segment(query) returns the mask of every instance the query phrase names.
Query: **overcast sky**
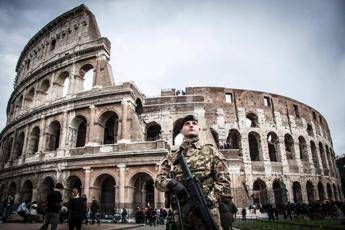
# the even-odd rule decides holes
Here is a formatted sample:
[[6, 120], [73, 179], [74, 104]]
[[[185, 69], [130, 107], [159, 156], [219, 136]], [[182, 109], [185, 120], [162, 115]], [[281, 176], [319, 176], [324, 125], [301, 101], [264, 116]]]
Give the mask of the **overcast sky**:
[[345, 1], [338, 0], [280, 1], [216, 1], [169, 1], [155, 0], [76, 1], [0, 0], [0, 130], [5, 126], [7, 101], [13, 89], [16, 62], [22, 50], [31, 37], [54, 18], [80, 4], [85, 3], [95, 15], [102, 35], [109, 38], [112, 44], [111, 63], [116, 82], [133, 81], [146, 96], [156, 96], [160, 94], [160, 89], [173, 88], [183, 89], [189, 86], [216, 86], [257, 90], [288, 96], [311, 106], [324, 115], [330, 127], [336, 154], [345, 153], [345, 105], [344, 101], [345, 81]]

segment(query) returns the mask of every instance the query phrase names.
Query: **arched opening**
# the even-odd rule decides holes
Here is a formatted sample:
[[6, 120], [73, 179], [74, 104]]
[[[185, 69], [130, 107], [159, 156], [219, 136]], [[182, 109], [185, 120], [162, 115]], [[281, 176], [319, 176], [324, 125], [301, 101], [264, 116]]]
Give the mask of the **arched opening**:
[[241, 136], [238, 130], [234, 129], [231, 129], [229, 132], [229, 133], [226, 140], [226, 144], [224, 146], [225, 149], [241, 149]]
[[314, 142], [312, 141], [310, 141], [310, 145], [312, 156], [313, 161], [315, 168], [319, 169], [320, 165], [319, 166], [319, 161], [318, 159], [316, 146]]
[[16, 141], [15, 148], [14, 152], [15, 156], [16, 159], [20, 157], [22, 155], [24, 142], [24, 132], [22, 132], [17, 136]]
[[37, 126], [33, 128], [30, 135], [30, 142], [29, 146], [28, 153], [32, 155], [33, 154], [37, 152], [38, 152], [39, 140], [40, 134], [40, 130]]
[[330, 153], [329, 149], [327, 145], [325, 145], [325, 149], [326, 157], [328, 164], [329, 167], [328, 167], [331, 172], [332, 172], [334, 171], [332, 162]]
[[287, 191], [286, 187], [284, 183], [278, 180], [275, 180], [273, 183], [273, 189], [275, 201], [276, 206], [278, 207], [282, 206], [287, 203]]
[[101, 117], [100, 118], [100, 123], [103, 128], [103, 144], [112, 144], [117, 143], [118, 131], [118, 117], [116, 113], [112, 111], [108, 111], [104, 113], [103, 113]]
[[306, 141], [304, 137], [303, 136], [299, 136], [298, 141], [299, 139], [299, 145], [300, 155], [300, 159], [304, 161], [308, 161], [308, 149]]
[[34, 101], [35, 89], [32, 87], [28, 92], [25, 98], [25, 103], [28, 108], [31, 108], [33, 104]]
[[333, 184], [334, 199], [335, 201], [339, 201], [340, 200], [338, 194], [337, 189], [335, 184]]
[[259, 127], [259, 125], [258, 116], [254, 113], [248, 113], [246, 116], [246, 126], [249, 127]]
[[94, 84], [94, 77], [95, 73], [94, 68], [91, 64], [87, 64], [83, 66], [82, 66], [80, 70], [80, 75], [83, 80], [83, 91], [91, 90]]
[[4, 189], [5, 191], [4, 184], [2, 184], [0, 188], [0, 201], [3, 201], [5, 197], [4, 198], [5, 193]]
[[333, 201], [334, 199], [331, 186], [328, 182], [327, 185], [327, 192], [328, 200]]
[[16, 104], [15, 109], [15, 114], [16, 116], [21, 113], [22, 106], [23, 102], [23, 95], [21, 95], [16, 101], [15, 106]]
[[59, 122], [58, 121], [54, 121], [52, 122], [51, 122], [48, 128], [48, 132], [46, 133], [47, 137], [47, 150], [50, 151], [54, 151], [58, 149], [59, 148], [60, 138], [61, 126]]
[[141, 115], [143, 111], [143, 106], [141, 101], [138, 97], [138, 99], [136, 99], [136, 103], [135, 112], [139, 115]]
[[219, 136], [217, 132], [212, 128], [210, 128], [212, 136], [214, 140], [217, 147], [218, 149], [219, 147]]
[[270, 161], [275, 162], [281, 161], [280, 160], [280, 152], [279, 143], [279, 139], [276, 133], [272, 132], [269, 132], [267, 136], [267, 138], [268, 148]]
[[250, 154], [251, 161], [260, 161], [262, 158], [261, 149], [261, 145], [260, 136], [258, 133], [254, 132], [250, 132], [248, 135], [249, 146]]
[[307, 181], [306, 185], [307, 193], [308, 201], [309, 203], [313, 203], [315, 200], [315, 195], [314, 197], [315, 192], [314, 185], [311, 183], [313, 182]]
[[314, 134], [313, 129], [311, 125], [312, 124], [307, 124], [307, 132], [310, 137], [314, 137]]
[[81, 192], [82, 190], [82, 183], [80, 179], [78, 178], [80, 177], [74, 176], [69, 176], [66, 182], [67, 187], [66, 185], [66, 191], [67, 199], [70, 199], [72, 195], [72, 191], [74, 188], [78, 189], [79, 193], [82, 194]]
[[81, 147], [85, 146], [86, 140], [87, 125], [87, 121], [86, 118], [80, 115], [72, 119], [72, 120], [69, 127], [69, 138], [71, 145], [71, 147]]
[[22, 192], [21, 200], [22, 202], [27, 201], [31, 202], [32, 201], [33, 185], [31, 181], [27, 180], [28, 181], [25, 181], [23, 185]]
[[11, 182], [11, 183], [8, 189], [8, 194], [13, 196], [14, 197], [16, 193], [17, 189], [16, 183], [15, 182]]
[[293, 181], [293, 197], [294, 203], [303, 203], [302, 193], [301, 186], [299, 182], [295, 181], [294, 183]]
[[146, 173], [139, 173], [135, 175], [134, 175], [131, 180], [131, 185], [132, 183], [134, 187], [133, 202], [133, 208], [138, 206], [141, 207], [145, 207], [149, 205], [151, 207], [155, 207], [154, 198], [154, 182], [152, 177]]
[[13, 142], [13, 137], [8, 138], [5, 142], [4, 151], [4, 159], [3, 159], [6, 164], [10, 159], [11, 153]]
[[102, 174], [96, 178], [95, 183], [94, 182], [95, 187], [99, 189], [98, 194], [96, 192], [96, 196], [98, 196], [100, 201], [100, 208], [102, 213], [112, 213], [114, 212], [115, 204], [115, 188], [116, 184], [115, 180], [111, 175], [107, 174]]
[[182, 144], [183, 140], [183, 135], [180, 133], [183, 121], [183, 118], [181, 118], [179, 119], [174, 122], [173, 129], [173, 145], [178, 145]]
[[61, 96], [64, 97], [69, 93], [69, 83], [70, 85], [69, 73], [67, 71], [63, 71], [58, 77], [55, 84], [57, 93], [56, 98], [61, 97]]
[[286, 134], [284, 137], [284, 141], [286, 154], [287, 159], [293, 159], [295, 158], [294, 141], [291, 135], [290, 134]]
[[47, 196], [49, 192], [53, 190], [54, 186], [54, 180], [50, 177], [46, 177], [41, 184], [39, 190], [39, 197], [38, 201], [42, 202], [47, 201]]
[[48, 91], [50, 87], [50, 81], [48, 79], [44, 79], [43, 82], [42, 80], [37, 91], [37, 100], [39, 103], [43, 103], [47, 101], [48, 97]]
[[324, 188], [322, 183], [320, 181], [318, 184], [318, 191], [319, 197], [319, 201], [323, 202], [325, 199], [324, 192]]
[[265, 182], [259, 179], [258, 179], [254, 182], [253, 187], [253, 193], [252, 198], [253, 196], [253, 202], [256, 206], [257, 207], [261, 207], [264, 205], [269, 203], [268, 195], [267, 190], [267, 188]]
[[161, 137], [161, 127], [158, 123], [154, 122], [151, 122], [147, 124], [146, 133], [146, 140], [149, 141], [155, 141], [160, 139]]
[[328, 168], [325, 156], [325, 154], [323, 146], [321, 142], [319, 142], [319, 150], [322, 164], [323, 168], [327, 170]]

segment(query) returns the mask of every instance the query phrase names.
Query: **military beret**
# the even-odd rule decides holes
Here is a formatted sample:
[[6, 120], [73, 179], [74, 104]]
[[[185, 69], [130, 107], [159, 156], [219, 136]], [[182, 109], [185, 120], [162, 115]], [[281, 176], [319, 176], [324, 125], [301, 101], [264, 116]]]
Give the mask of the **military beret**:
[[182, 121], [180, 129], [182, 129], [183, 126], [185, 122], [190, 121], [194, 121], [198, 122], [198, 119], [193, 115], [188, 115], [184, 117]]

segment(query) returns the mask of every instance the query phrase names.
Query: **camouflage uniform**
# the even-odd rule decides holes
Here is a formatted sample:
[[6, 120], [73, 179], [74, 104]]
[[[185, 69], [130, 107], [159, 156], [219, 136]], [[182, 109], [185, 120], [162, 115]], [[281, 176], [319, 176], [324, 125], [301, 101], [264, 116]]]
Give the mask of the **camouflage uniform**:
[[[184, 157], [191, 172], [198, 180], [203, 193], [206, 199], [210, 201], [210, 212], [215, 223], [220, 230], [221, 228], [219, 210], [219, 205], [220, 197], [231, 197], [230, 183], [230, 179], [227, 166], [226, 165], [226, 160], [222, 154], [210, 144], [202, 146], [201, 145], [198, 138], [186, 139], [186, 137], [181, 145], [179, 150], [168, 154], [163, 160], [159, 171], [155, 181], [155, 187], [162, 192], [168, 191], [167, 185], [171, 179], [167, 176], [172, 169], [175, 172], [177, 181], [184, 183], [182, 171], [179, 165], [173, 165], [174, 162], [179, 151], [184, 151], [185, 153]], [[189, 213], [187, 222], [193, 225], [195, 229], [201, 230], [205, 228], [199, 216], [193, 213]], [[182, 200], [182, 206], [183, 204], [183, 198]]]

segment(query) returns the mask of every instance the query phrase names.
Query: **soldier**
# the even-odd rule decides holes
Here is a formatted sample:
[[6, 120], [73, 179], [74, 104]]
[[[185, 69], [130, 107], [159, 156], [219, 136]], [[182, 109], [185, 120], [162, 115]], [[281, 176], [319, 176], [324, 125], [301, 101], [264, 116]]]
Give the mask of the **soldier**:
[[[199, 141], [199, 134], [200, 130], [197, 119], [194, 115], [189, 115], [183, 118], [181, 132], [184, 137], [183, 141], [178, 150], [168, 154], [163, 160], [159, 171], [155, 181], [155, 187], [162, 192], [169, 192], [178, 194], [178, 197], [182, 207], [187, 203], [183, 176], [182, 171], [179, 165], [173, 165], [174, 162], [179, 152], [184, 153], [184, 157], [191, 172], [198, 180], [204, 196], [207, 201], [209, 210], [213, 220], [218, 229], [222, 229], [220, 221], [219, 205], [221, 200], [230, 199], [231, 195], [230, 184], [230, 180], [224, 156], [211, 144], [201, 145]], [[189, 213], [184, 223], [184, 229], [196, 229], [201, 230], [206, 229], [197, 210], [194, 210]], [[176, 197], [172, 197], [171, 202], [172, 207], [177, 214], [176, 205], [174, 201]], [[169, 172], [171, 171], [175, 172], [176, 178], [169, 178]]]

